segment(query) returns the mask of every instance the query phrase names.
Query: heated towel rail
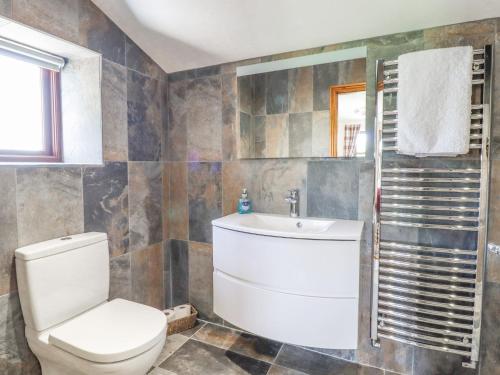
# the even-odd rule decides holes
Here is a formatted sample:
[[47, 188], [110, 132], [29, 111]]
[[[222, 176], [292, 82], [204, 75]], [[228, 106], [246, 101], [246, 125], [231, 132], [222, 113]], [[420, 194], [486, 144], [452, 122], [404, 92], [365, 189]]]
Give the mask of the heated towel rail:
[[379, 339], [383, 338], [464, 356], [463, 366], [475, 367], [478, 360], [480, 340], [482, 295], [487, 226], [489, 166], [492, 47], [488, 45], [482, 49], [474, 50], [471, 125], [469, 154], [453, 158], [417, 158], [397, 154], [397, 105], [398, 79], [397, 60], [377, 60], [377, 108], [375, 166], [375, 199], [373, 219], [373, 255], [371, 336], [373, 345], [380, 346]]

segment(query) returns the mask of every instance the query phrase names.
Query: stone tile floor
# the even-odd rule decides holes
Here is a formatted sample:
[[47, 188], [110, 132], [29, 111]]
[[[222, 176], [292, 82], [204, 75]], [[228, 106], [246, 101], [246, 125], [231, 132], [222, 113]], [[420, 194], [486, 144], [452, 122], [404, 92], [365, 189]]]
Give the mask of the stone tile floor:
[[246, 374], [255, 375], [385, 375], [384, 370], [364, 366], [303, 348], [285, 344], [255, 336], [238, 330], [206, 322], [200, 321], [196, 327], [190, 330], [168, 337], [164, 348], [154, 367], [150, 370], [149, 375], [242, 375]]

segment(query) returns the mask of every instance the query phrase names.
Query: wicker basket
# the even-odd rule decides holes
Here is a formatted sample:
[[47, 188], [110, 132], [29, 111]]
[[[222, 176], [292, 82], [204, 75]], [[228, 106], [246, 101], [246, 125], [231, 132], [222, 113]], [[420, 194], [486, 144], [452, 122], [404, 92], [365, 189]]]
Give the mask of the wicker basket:
[[185, 331], [194, 327], [196, 323], [198, 311], [191, 305], [191, 314], [187, 317], [176, 319], [168, 323], [167, 335], [172, 335], [181, 332]]

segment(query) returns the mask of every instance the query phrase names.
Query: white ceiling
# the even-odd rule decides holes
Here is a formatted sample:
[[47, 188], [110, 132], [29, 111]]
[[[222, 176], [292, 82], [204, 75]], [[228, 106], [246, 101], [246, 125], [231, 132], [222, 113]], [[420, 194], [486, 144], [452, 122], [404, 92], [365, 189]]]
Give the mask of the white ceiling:
[[500, 16], [500, 0], [280, 0], [92, 0], [167, 72], [172, 72], [267, 55], [411, 30]]

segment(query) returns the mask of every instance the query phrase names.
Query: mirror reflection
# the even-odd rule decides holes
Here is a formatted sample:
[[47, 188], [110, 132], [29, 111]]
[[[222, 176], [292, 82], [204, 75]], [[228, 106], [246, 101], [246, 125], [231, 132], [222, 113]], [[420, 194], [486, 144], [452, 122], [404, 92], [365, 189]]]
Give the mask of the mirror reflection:
[[239, 134], [238, 150], [240, 158], [284, 158], [307, 157], [341, 157], [345, 158], [364, 157], [366, 145], [365, 113], [366, 109], [366, 60], [362, 58], [352, 60], [342, 61], [248, 75], [238, 76]]

